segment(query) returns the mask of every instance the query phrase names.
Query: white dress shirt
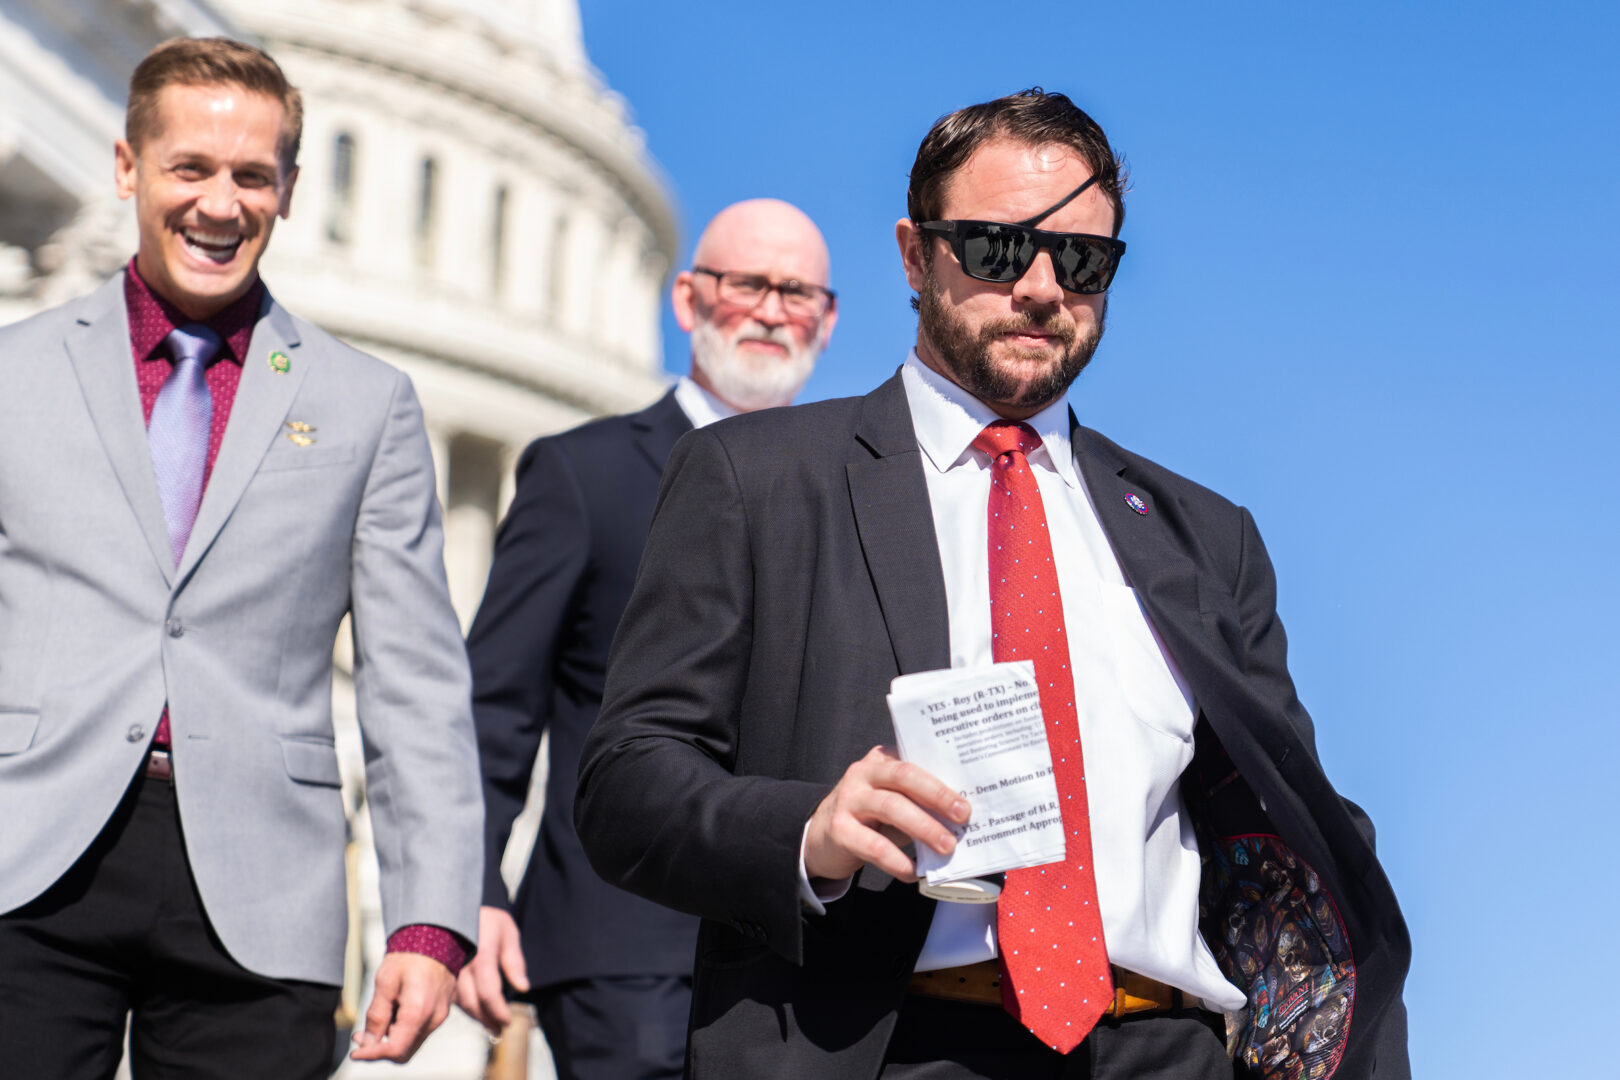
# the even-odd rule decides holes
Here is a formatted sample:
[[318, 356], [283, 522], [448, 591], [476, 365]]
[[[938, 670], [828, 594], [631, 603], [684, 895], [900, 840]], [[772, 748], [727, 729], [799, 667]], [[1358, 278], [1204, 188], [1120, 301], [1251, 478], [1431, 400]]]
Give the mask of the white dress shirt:
[[674, 392], [677, 403], [695, 428], [701, 428], [725, 418], [737, 415], [739, 411], [698, 384], [687, 375], [681, 375], [677, 381]]
[[[1067, 405], [1062, 399], [1026, 421], [1043, 443], [1029, 458], [1045, 508], [1062, 599], [1086, 770], [1096, 887], [1110, 962], [1201, 997], [1210, 1008], [1232, 1010], [1245, 1006], [1245, 995], [1225, 979], [1198, 931], [1199, 853], [1178, 780], [1192, 758], [1196, 709], [1190, 690], [1143, 610], [1106, 538], [1073, 457]], [[992, 664], [987, 512], [991, 478], [988, 456], [970, 445], [985, 425], [1000, 418], [983, 403], [921, 363], [913, 350], [902, 368], [902, 378], [920, 449], [944, 575], [952, 668]], [[928, 970], [977, 962], [997, 956], [994, 905], [939, 903], [916, 970]], [[843, 893], [836, 884], [817, 882], [812, 908]]]

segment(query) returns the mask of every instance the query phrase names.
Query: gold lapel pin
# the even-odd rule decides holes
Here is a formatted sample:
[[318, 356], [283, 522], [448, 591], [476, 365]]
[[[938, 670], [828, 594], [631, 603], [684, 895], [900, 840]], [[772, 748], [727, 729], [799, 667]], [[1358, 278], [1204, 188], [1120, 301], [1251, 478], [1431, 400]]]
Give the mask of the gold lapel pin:
[[318, 429], [302, 421], [292, 420], [286, 422], [284, 426], [291, 431], [305, 434], [314, 432]]
[[279, 350], [269, 353], [268, 362], [271, 370], [279, 374], [287, 374], [290, 370], [291, 362], [287, 354]]
[[315, 439], [307, 435], [296, 432], [287, 432], [286, 437], [296, 445], [302, 447], [306, 447], [317, 441]]

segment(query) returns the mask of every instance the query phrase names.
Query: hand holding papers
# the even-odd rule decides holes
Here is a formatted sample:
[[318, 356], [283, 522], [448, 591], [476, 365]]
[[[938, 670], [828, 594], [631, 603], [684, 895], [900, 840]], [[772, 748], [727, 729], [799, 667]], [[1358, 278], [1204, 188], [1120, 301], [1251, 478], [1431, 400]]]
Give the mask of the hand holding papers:
[[900, 846], [912, 842], [944, 853], [954, 849], [958, 839], [946, 825], [966, 823], [970, 805], [956, 791], [920, 767], [904, 762], [890, 747], [876, 746], [849, 768], [816, 809], [806, 825], [803, 841], [803, 870], [809, 879], [833, 883], [845, 881], [868, 864], [902, 881], [917, 881], [915, 861]]
[[919, 765], [970, 801], [971, 817], [965, 825], [943, 822], [959, 839], [954, 852], [944, 857], [925, 845], [917, 845], [917, 870], [925, 879], [924, 891], [941, 899], [980, 902], [996, 899], [995, 885], [970, 878], [1060, 861], [1065, 851], [1057, 791], [1032, 661], [1019, 661], [981, 667], [932, 671], [899, 677], [892, 682], [888, 701], [902, 759]]

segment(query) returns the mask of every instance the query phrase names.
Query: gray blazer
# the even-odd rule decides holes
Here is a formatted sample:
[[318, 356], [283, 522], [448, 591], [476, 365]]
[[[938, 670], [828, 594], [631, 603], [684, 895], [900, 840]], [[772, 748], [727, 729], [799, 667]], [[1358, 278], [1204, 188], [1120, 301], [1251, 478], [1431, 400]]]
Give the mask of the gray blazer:
[[[144, 429], [120, 274], [97, 292], [0, 330], [0, 911], [26, 904], [58, 880], [94, 840], [140, 766], [165, 702], [170, 706], [176, 790], [191, 868], [210, 921], [229, 953], [248, 969], [270, 977], [340, 984], [346, 931], [345, 824], [331, 716], [332, 648], [341, 618], [353, 613], [356, 685], [386, 929], [430, 923], [475, 939], [482, 867], [482, 807], [465, 652], [447, 594], [433, 465], [417, 399], [405, 375], [294, 317], [268, 297], [252, 338], [229, 423], [181, 566], [174, 568]], [[291, 421], [309, 425], [307, 446], [287, 438]]]

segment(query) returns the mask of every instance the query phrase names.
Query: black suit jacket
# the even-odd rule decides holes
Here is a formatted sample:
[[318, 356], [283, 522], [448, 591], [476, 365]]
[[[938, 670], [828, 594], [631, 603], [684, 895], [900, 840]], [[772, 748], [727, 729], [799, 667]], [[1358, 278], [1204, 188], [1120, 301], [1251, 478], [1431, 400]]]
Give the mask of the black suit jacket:
[[[535, 988], [583, 977], [690, 973], [697, 921], [604, 883], [588, 865], [575, 835], [572, 814], [580, 746], [599, 709], [608, 649], [633, 585], [665, 461], [679, 436], [693, 428], [671, 392], [640, 413], [606, 418], [530, 444], [519, 461], [515, 498], [499, 532], [489, 585], [468, 639], [486, 808], [485, 904], [512, 909], [520, 927], [530, 981]], [[510, 904], [498, 869], [515, 818], [523, 808], [542, 734], [550, 730], [545, 809], [540, 832], [514, 903]]]
[[[688, 1059], [694, 1077], [874, 1077], [932, 915], [932, 902], [868, 866], [823, 918], [804, 914], [796, 891], [803, 824], [850, 763], [893, 736], [884, 696], [895, 675], [950, 666], [946, 603], [923, 467], [899, 377], [867, 396], [743, 416], [684, 437], [671, 456], [640, 575], [611, 658], [602, 714], [585, 747], [575, 816], [589, 856], [607, 879], [703, 918]], [[1373, 849], [1370, 824], [1332, 790], [1317, 761], [1312, 726], [1288, 676], [1271, 566], [1248, 512], [1077, 425], [1076, 456], [1114, 550], [1198, 698], [1202, 748], [1182, 785], [1206, 832], [1206, 939], [1255, 1001], [1261, 1036], [1244, 1056], [1276, 1062], [1255, 1075], [1288, 1076], [1291, 1060], [1345, 1077], [1407, 1075], [1400, 990], [1410, 953], [1406, 929]], [[1145, 516], [1125, 503], [1127, 493], [1146, 502]]]

